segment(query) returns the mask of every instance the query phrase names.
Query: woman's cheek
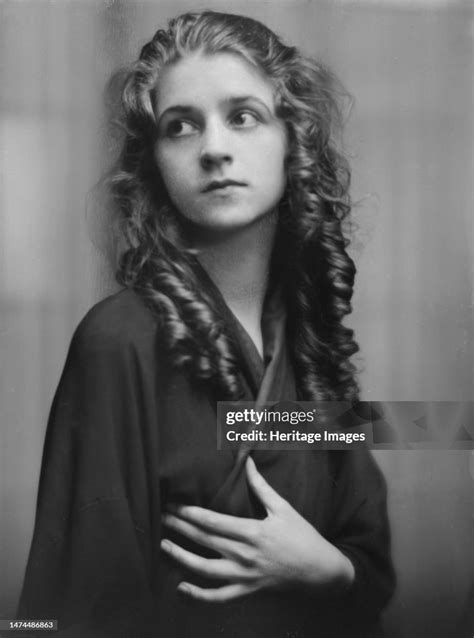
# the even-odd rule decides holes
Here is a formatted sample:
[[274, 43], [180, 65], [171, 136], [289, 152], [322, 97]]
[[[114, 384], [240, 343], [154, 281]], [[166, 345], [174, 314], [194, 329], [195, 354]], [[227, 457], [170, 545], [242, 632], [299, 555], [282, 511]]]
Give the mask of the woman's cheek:
[[178, 192], [176, 191], [186, 192], [190, 190], [191, 186], [193, 171], [192, 162], [189, 151], [174, 149], [171, 151], [163, 151], [157, 154], [156, 157], [158, 168], [169, 192]]

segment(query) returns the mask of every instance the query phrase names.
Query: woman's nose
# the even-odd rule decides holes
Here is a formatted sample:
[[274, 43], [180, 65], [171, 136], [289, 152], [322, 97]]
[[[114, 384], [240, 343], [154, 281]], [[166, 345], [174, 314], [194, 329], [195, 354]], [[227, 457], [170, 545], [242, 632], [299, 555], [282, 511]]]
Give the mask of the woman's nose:
[[227, 163], [231, 163], [233, 155], [230, 146], [229, 132], [224, 125], [217, 123], [211, 123], [206, 128], [202, 136], [202, 143], [200, 155], [200, 162], [202, 167], [207, 170], [214, 167]]

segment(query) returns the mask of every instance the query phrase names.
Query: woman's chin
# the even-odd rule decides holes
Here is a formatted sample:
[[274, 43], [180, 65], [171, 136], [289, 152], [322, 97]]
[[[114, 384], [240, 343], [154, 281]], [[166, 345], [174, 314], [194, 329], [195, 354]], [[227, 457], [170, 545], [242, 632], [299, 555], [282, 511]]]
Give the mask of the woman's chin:
[[186, 234], [189, 239], [210, 239], [240, 233], [261, 227], [262, 223], [268, 223], [272, 226], [277, 216], [267, 213], [256, 215], [227, 215], [224, 213], [216, 213], [189, 220], [185, 220], [184, 225]]

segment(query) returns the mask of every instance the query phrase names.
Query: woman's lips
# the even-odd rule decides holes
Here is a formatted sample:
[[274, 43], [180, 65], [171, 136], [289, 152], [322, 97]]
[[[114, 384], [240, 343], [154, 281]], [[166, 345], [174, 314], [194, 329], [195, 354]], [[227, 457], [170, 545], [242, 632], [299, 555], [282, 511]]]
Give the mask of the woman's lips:
[[222, 180], [220, 181], [216, 180], [207, 184], [202, 191], [204, 193], [212, 191], [221, 190], [225, 189], [229, 187], [243, 187], [247, 185], [245, 183], [232, 180]]

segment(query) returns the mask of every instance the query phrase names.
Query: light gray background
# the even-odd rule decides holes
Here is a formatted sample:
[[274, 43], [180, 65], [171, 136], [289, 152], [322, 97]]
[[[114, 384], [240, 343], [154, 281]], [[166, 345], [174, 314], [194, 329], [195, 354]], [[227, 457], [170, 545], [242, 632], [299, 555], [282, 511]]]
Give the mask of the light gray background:
[[[473, 233], [472, 210], [473, 145], [473, 14], [471, 1], [263, 1], [149, 2], [47, 1], [0, 2], [0, 159], [1, 163], [0, 218], [0, 618], [13, 616], [32, 534], [38, 476], [47, 415], [73, 330], [88, 307], [113, 289], [105, 261], [90, 240], [100, 243], [95, 219], [86, 219], [86, 196], [100, 173], [105, 150], [101, 116], [102, 89], [112, 69], [136, 56], [139, 48], [166, 19], [185, 10], [212, 8], [255, 16], [307, 52], [321, 56], [333, 66], [356, 99], [348, 128], [347, 145], [352, 157], [354, 196], [359, 202], [353, 215], [360, 228], [352, 251], [359, 267], [352, 322], [363, 351], [363, 398], [377, 400], [464, 400], [473, 398]], [[389, 482], [394, 554], [400, 584], [386, 618], [389, 638], [459, 637], [473, 580], [472, 455], [466, 451], [385, 451], [376, 454]]]

